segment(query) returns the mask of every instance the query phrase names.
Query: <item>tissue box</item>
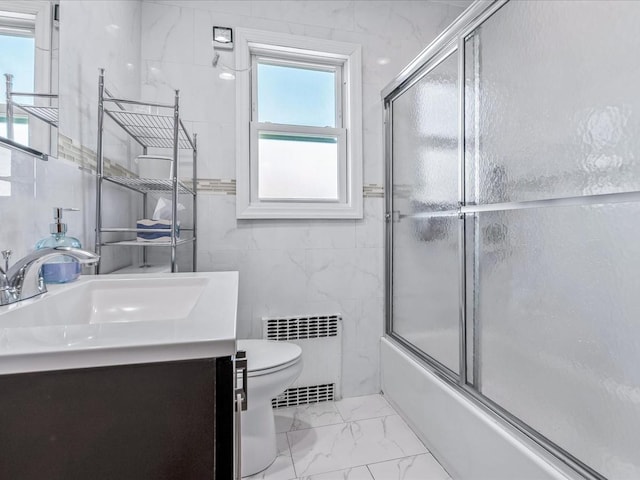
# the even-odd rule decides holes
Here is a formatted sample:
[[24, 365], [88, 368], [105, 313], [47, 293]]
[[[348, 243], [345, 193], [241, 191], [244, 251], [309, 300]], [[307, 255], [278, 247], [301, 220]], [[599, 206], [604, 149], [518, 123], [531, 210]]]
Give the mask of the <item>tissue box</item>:
[[[136, 226], [137, 230], [153, 230], [162, 229], [167, 231], [165, 232], [137, 232], [137, 241], [146, 242], [166, 242], [170, 240], [171, 236], [171, 221], [167, 220], [143, 219], [137, 221]], [[179, 221], [176, 226], [176, 237], [180, 236]]]

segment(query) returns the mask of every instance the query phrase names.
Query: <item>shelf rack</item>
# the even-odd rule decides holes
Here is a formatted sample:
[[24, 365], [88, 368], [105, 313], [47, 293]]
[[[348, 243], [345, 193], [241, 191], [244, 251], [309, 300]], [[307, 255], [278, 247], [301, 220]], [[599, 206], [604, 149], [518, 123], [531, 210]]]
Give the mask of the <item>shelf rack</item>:
[[[105, 87], [104, 69], [100, 69], [98, 88], [99, 93], [98, 112], [96, 222], [96, 233], [95, 252], [100, 255], [102, 247], [119, 246], [134, 246], [143, 248], [143, 264], [147, 266], [147, 247], [171, 247], [171, 272], [177, 272], [177, 248], [182, 245], [193, 244], [192, 270], [197, 271], [197, 195], [195, 187], [197, 176], [197, 135], [190, 136], [180, 118], [179, 111], [179, 90], [175, 90], [174, 104], [147, 102], [114, 97]], [[135, 240], [107, 242], [102, 239], [102, 233], [165, 233], [167, 229], [142, 229], [123, 227], [104, 228], [102, 224], [102, 210], [103, 190], [105, 181], [127, 188], [142, 195], [144, 215], [147, 211], [147, 193], [171, 193], [172, 213], [171, 236], [167, 241], [153, 242], [142, 242]], [[109, 176], [104, 174], [103, 137], [105, 116], [109, 118], [142, 147], [143, 155], [147, 154], [149, 148], [163, 148], [172, 150], [172, 177], [168, 179]], [[178, 218], [177, 207], [179, 194], [189, 194], [193, 203], [193, 228], [180, 228], [180, 232], [191, 232], [191, 238], [178, 238], [176, 229]], [[180, 149], [193, 150], [193, 177], [190, 181], [191, 185], [179, 179], [178, 153]], [[171, 113], [162, 114], [143, 113], [127, 110], [125, 104], [153, 108]], [[100, 273], [98, 264], [96, 272]]]
[[39, 106], [20, 103], [15, 100], [15, 97], [24, 97], [39, 98], [58, 99], [58, 94], [49, 94], [30, 92], [17, 92], [13, 91], [13, 75], [5, 72], [6, 94], [7, 139], [14, 140], [14, 108], [21, 110], [56, 128], [58, 127], [58, 107], [52, 106]]

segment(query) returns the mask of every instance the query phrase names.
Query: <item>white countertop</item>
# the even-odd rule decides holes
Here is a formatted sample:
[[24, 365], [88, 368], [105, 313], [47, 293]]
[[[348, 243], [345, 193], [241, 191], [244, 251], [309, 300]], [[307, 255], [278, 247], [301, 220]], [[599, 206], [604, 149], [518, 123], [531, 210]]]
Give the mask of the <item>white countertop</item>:
[[236, 353], [236, 324], [238, 289], [238, 272], [215, 272], [206, 273], [144, 274], [84, 276], [76, 282], [64, 285], [48, 285], [49, 292], [38, 297], [0, 308], [0, 374], [5, 374], [158, 362], [227, 356]]

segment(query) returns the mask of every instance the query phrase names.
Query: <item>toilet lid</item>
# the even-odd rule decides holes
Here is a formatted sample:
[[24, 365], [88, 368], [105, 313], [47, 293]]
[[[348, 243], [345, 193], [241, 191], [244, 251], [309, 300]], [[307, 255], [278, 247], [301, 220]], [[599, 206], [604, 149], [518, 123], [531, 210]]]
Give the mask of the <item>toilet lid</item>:
[[246, 351], [247, 357], [248, 373], [261, 373], [268, 370], [277, 369], [277, 367], [285, 367], [299, 359], [301, 355], [302, 351], [300, 347], [292, 343], [281, 341], [258, 340], [246, 339], [237, 341], [237, 350], [242, 350]]

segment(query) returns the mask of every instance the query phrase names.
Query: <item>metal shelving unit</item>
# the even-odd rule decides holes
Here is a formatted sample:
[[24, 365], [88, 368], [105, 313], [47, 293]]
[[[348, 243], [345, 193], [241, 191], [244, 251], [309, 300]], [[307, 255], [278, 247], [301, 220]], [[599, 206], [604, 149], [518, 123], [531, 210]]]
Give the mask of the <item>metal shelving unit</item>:
[[[171, 251], [170, 260], [172, 273], [177, 271], [177, 248], [182, 245], [193, 244], [192, 271], [197, 269], [197, 204], [196, 200], [197, 156], [197, 135], [190, 136], [179, 117], [179, 90], [175, 91], [174, 104], [152, 103], [113, 97], [104, 86], [104, 69], [100, 69], [98, 92], [97, 179], [96, 212], [96, 233], [95, 252], [100, 255], [102, 247], [119, 246], [135, 246], [143, 248], [143, 264], [147, 266], [147, 247], [170, 247]], [[127, 188], [142, 195], [143, 209], [145, 216], [147, 211], [147, 194], [152, 193], [170, 193], [172, 202], [172, 213], [171, 236], [167, 241], [153, 242], [143, 242], [135, 240], [129, 240], [109, 242], [103, 240], [102, 233], [165, 233], [167, 229], [142, 229], [123, 227], [104, 228], [102, 224], [102, 206], [103, 186], [105, 181]], [[170, 179], [145, 178], [114, 176], [104, 175], [103, 139], [105, 115], [111, 119], [142, 147], [143, 155], [147, 154], [148, 148], [165, 148], [172, 150], [172, 174]], [[178, 220], [177, 207], [179, 194], [186, 194], [192, 198], [193, 214], [193, 228], [180, 228], [180, 232], [191, 232], [191, 238], [178, 238], [176, 228]], [[193, 177], [190, 185], [178, 179], [179, 173], [178, 153], [180, 149], [193, 150]], [[170, 113], [162, 114], [140, 113], [126, 110], [125, 105], [132, 105], [155, 108]]]
[[54, 106], [50, 106], [33, 105], [21, 103], [15, 100], [16, 97], [44, 98], [51, 100], [58, 99], [58, 94], [49, 94], [29, 92], [17, 92], [13, 91], [13, 75], [5, 72], [6, 98], [7, 136], [8, 140], [14, 140], [14, 134], [13, 130], [14, 120], [14, 107], [54, 127], [58, 128], [58, 107]]

